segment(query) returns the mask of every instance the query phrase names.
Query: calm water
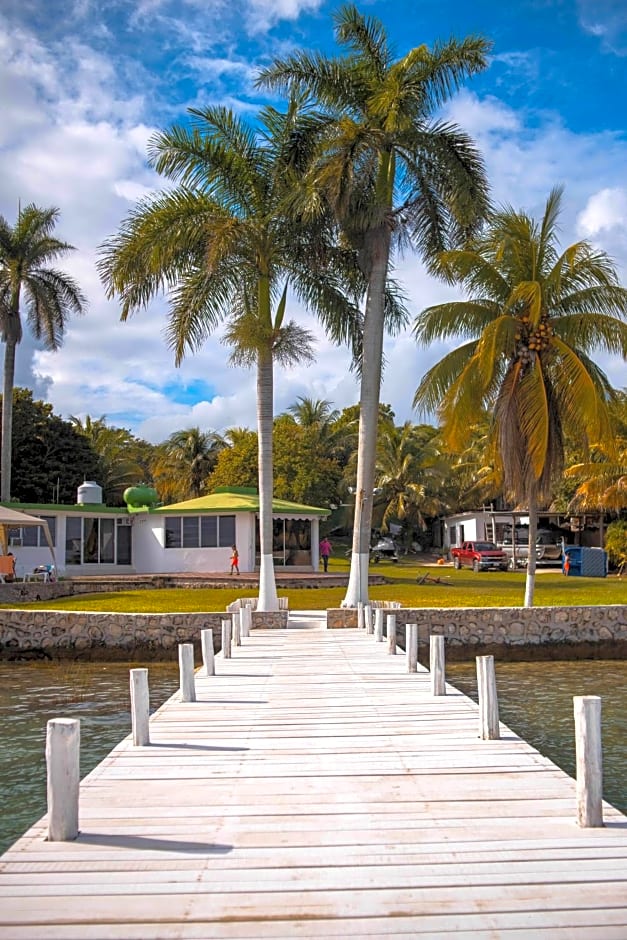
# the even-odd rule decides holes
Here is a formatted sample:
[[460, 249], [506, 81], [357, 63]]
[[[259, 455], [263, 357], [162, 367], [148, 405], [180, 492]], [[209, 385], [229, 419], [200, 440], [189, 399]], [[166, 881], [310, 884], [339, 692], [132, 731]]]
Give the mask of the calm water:
[[[46, 721], [55, 717], [72, 717], [81, 719], [81, 777], [88, 773], [130, 730], [129, 664], [46, 663], [12, 664], [0, 663], [0, 853], [46, 812], [44, 748]], [[573, 695], [598, 694], [603, 697], [604, 797], [627, 814], [627, 662], [598, 661], [586, 662], [496, 663], [501, 720], [570, 774], [574, 774], [574, 746]], [[178, 686], [178, 665], [174, 663], [150, 663], [149, 668], [151, 711], [172, 695]], [[448, 680], [476, 699], [476, 676], [474, 663], [450, 665], [446, 672]]]
[[[573, 710], [573, 695], [600, 695], [602, 699], [602, 736], [603, 744], [604, 798], [627, 815], [627, 661], [579, 661], [575, 662], [502, 663], [495, 664], [500, 717], [502, 721], [570, 775], [575, 777], [575, 736]], [[474, 663], [450, 665], [447, 669], [447, 679], [476, 701], [476, 668]]]
[[[131, 732], [129, 669], [143, 664], [113, 663], [69, 663], [0, 663], [0, 853], [46, 812], [46, 781], [45, 748], [46, 724], [49, 719], [63, 717], [81, 719], [80, 738], [81, 778], [97, 765], [119, 741]], [[149, 663], [150, 708], [152, 712], [176, 691], [179, 681], [178, 663]]]

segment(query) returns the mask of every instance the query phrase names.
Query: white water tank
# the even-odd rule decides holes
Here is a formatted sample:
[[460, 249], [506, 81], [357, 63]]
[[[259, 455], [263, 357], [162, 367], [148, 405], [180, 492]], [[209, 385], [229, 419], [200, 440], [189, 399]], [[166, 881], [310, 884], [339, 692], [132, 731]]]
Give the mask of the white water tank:
[[94, 481], [85, 481], [78, 487], [77, 494], [77, 504], [81, 505], [86, 504], [102, 504], [102, 487]]

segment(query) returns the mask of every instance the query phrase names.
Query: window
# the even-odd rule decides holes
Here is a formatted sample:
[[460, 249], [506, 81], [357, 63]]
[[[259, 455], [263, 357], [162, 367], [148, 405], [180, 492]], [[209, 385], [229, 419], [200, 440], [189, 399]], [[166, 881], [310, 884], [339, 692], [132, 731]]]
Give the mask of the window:
[[[9, 531], [9, 540], [11, 545], [20, 545], [26, 547], [48, 547], [48, 543], [42, 526], [31, 525], [22, 527], [11, 528]], [[48, 524], [52, 545], [56, 546], [56, 517], [52, 516], [35, 516]]]
[[236, 542], [236, 519], [234, 514], [224, 516], [179, 516], [167, 517], [165, 521], [165, 548], [229, 547]]
[[69, 516], [66, 520], [65, 560], [67, 565], [94, 564], [110, 564], [127, 565], [131, 564], [131, 527], [126, 519]]

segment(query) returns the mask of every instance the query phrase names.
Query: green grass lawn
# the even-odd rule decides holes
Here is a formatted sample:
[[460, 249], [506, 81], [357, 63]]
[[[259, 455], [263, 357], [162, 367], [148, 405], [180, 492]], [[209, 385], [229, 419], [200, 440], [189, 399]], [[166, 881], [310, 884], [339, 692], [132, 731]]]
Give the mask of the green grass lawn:
[[[416, 560], [417, 556], [410, 556], [395, 564], [385, 560], [371, 567], [371, 573], [384, 576], [389, 583], [370, 587], [370, 599], [399, 601], [405, 607], [522, 607], [524, 597], [525, 571], [475, 573], [467, 569], [456, 571], [451, 566], [427, 567]], [[20, 604], [20, 609], [57, 609], [120, 612], [158, 612], [221, 611], [236, 598], [256, 595], [256, 589], [206, 587], [195, 589], [171, 589], [122, 591], [115, 593], [102, 593]], [[627, 604], [627, 580], [611, 576], [604, 578], [564, 577], [559, 569], [540, 569], [536, 579], [535, 606], [565, 606]], [[339, 606], [345, 594], [345, 588], [321, 588], [279, 590], [279, 596], [288, 596], [290, 609], [325, 609]], [[348, 571], [349, 563], [346, 557], [333, 557], [330, 564], [330, 573]], [[447, 580], [444, 584], [418, 584], [417, 579], [426, 573]]]

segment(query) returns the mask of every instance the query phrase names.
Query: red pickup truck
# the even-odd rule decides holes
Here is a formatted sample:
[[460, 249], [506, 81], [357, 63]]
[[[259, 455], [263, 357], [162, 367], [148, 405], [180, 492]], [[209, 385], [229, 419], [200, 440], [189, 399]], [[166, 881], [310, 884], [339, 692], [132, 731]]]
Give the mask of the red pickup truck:
[[455, 568], [459, 569], [463, 566], [471, 567], [476, 572], [484, 570], [507, 570], [509, 559], [507, 554], [492, 542], [486, 541], [466, 541], [460, 546], [454, 547], [449, 551]]

